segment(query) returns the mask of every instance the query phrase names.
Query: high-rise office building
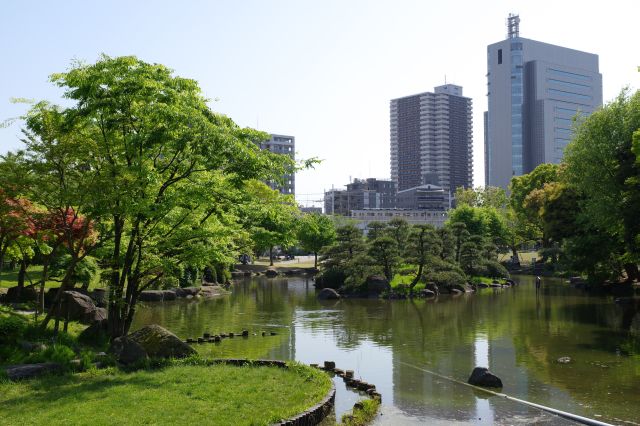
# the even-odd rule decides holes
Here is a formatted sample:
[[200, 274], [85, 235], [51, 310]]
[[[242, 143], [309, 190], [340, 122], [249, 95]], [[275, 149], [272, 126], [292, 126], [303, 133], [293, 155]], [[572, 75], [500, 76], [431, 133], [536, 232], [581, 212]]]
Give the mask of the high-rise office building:
[[397, 182], [398, 192], [425, 184], [441, 185], [445, 190], [453, 192], [459, 187], [471, 188], [473, 179], [472, 158], [472, 100], [462, 96], [462, 86], [447, 84], [435, 88], [434, 93], [427, 92], [391, 100], [390, 104], [391, 178]]
[[541, 163], [558, 163], [562, 158], [564, 149], [571, 138], [572, 118], [578, 114], [588, 115], [602, 104], [602, 77], [599, 72], [597, 55], [523, 38], [519, 34], [519, 15], [509, 15], [507, 40], [487, 46], [488, 110], [484, 115], [485, 135], [485, 181], [487, 185], [507, 188], [512, 177], [528, 173]]
[[[259, 145], [260, 149], [267, 150], [273, 153], [285, 155], [288, 155], [295, 160], [295, 136], [272, 134], [269, 140], [261, 142]], [[280, 191], [280, 193], [290, 195], [295, 195], [295, 173], [283, 175], [281, 182], [268, 182], [269, 186]]]

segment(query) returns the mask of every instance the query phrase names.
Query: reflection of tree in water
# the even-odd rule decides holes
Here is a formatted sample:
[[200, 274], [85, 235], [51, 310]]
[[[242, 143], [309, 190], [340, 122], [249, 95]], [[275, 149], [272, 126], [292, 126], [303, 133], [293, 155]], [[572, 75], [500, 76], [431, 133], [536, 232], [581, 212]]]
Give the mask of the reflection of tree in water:
[[[366, 340], [390, 349], [393, 355], [393, 365], [380, 365], [392, 369], [395, 405], [408, 412], [424, 412], [426, 403], [436, 413], [439, 409], [444, 416], [456, 409], [468, 413], [476, 398], [473, 394], [411, 367], [417, 366], [465, 381], [474, 365], [477, 336], [488, 341], [489, 367], [504, 377], [513, 395], [575, 412], [576, 406], [572, 399], [595, 407], [582, 413], [588, 415], [598, 410], [603, 415], [618, 412], [630, 419], [635, 418], [632, 407], [640, 405], [640, 371], [638, 362], [623, 354], [636, 349], [637, 336], [626, 332], [635, 324], [640, 326], [640, 318], [605, 299], [591, 297], [545, 281], [537, 299], [531, 277], [522, 277], [523, 285], [515, 288], [496, 291], [489, 289], [454, 299], [445, 295], [438, 300], [388, 301], [373, 299], [344, 299], [327, 305], [318, 301], [311, 283], [302, 279], [266, 279], [261, 277], [237, 286], [231, 296], [194, 303], [185, 302], [165, 304], [163, 308], [141, 309], [137, 324], [154, 322], [164, 324], [182, 337], [198, 335], [205, 331], [215, 332], [246, 328], [253, 330], [270, 325], [279, 326], [280, 335], [255, 339], [250, 345], [226, 341], [220, 347], [238, 356], [259, 357], [294, 357], [295, 339], [293, 321], [307, 333], [332, 334], [339, 349], [353, 350]], [[570, 355], [575, 361], [567, 365], [557, 363], [556, 358]]]

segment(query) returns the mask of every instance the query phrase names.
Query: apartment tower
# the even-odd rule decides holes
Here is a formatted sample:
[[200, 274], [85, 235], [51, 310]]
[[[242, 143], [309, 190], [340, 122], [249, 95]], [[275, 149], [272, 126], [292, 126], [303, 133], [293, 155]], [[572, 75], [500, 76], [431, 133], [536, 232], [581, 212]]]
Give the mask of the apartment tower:
[[454, 192], [457, 187], [471, 188], [473, 178], [472, 161], [472, 100], [463, 96], [461, 86], [446, 84], [434, 88], [434, 93], [427, 92], [390, 100], [390, 133], [391, 177], [397, 184], [398, 192], [425, 184], [441, 185], [446, 191]]

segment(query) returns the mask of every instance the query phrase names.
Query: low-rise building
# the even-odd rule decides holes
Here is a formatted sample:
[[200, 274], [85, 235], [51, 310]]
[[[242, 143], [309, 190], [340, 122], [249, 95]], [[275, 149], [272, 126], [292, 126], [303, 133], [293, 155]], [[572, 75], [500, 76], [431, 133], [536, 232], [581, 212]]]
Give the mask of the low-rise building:
[[450, 193], [440, 186], [429, 184], [422, 185], [397, 192], [396, 197], [396, 207], [402, 209], [422, 210], [443, 211], [450, 209]]
[[392, 209], [372, 209], [352, 210], [351, 218], [357, 221], [357, 227], [366, 232], [367, 226], [370, 222], [388, 222], [395, 218], [401, 218], [407, 221], [409, 225], [418, 224], [429, 224], [439, 228], [443, 226], [448, 217], [448, 212], [441, 210], [407, 209]]
[[332, 189], [324, 194], [325, 214], [331, 214], [349, 216], [352, 210], [372, 208], [391, 208], [395, 207], [396, 184], [391, 180], [384, 180], [373, 178], [366, 179], [355, 179], [352, 183], [348, 184], [346, 190], [340, 190]]

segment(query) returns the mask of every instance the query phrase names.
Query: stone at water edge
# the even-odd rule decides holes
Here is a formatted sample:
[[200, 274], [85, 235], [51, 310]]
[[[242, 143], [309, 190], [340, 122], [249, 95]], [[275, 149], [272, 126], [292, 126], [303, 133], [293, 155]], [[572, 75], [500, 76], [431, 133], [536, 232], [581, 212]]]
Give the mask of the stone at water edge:
[[181, 340], [174, 334], [158, 325], [153, 324], [144, 327], [130, 334], [129, 338], [141, 345], [150, 357], [167, 358], [183, 358], [195, 354], [196, 350]]
[[333, 289], [329, 288], [324, 288], [318, 293], [317, 298], [321, 300], [327, 300], [340, 299], [340, 294]]
[[265, 275], [268, 277], [274, 277], [278, 275], [278, 271], [274, 268], [270, 267], [271, 268], [267, 268], [266, 272], [265, 270]]
[[480, 367], [475, 367], [470, 376], [467, 382], [472, 385], [483, 387], [502, 388], [503, 386], [501, 379], [496, 376], [490, 372], [488, 368]]
[[561, 364], [567, 364], [572, 362], [572, 358], [567, 356], [565, 356], [557, 359], [557, 362]]

